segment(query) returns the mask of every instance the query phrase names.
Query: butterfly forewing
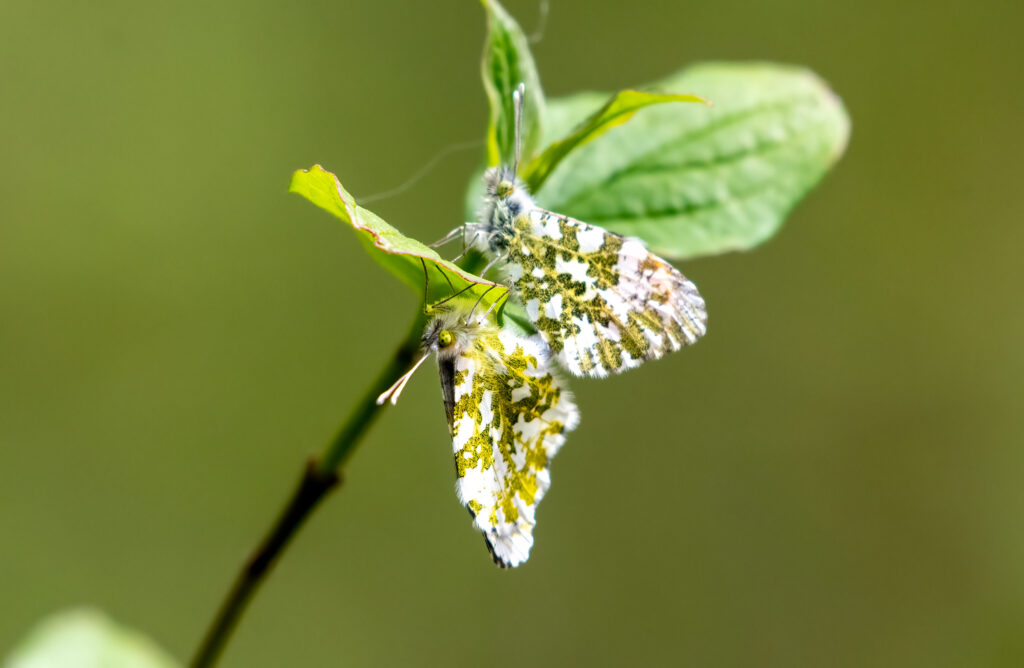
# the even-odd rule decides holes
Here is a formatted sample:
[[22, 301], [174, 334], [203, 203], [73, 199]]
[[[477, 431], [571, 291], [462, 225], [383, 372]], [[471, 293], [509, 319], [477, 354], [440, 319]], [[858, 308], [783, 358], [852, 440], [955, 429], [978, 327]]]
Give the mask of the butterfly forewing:
[[[474, 525], [483, 532], [495, 561], [505, 567], [518, 565], [527, 559], [532, 545], [536, 506], [550, 485], [549, 461], [564, 442], [566, 432], [574, 428], [578, 421], [578, 412], [568, 391], [549, 367], [547, 347], [539, 337], [520, 337], [479, 318], [466, 332], [463, 343], [451, 359], [450, 381], [442, 371], [443, 393], [453, 401], [450, 423], [457, 476], [457, 494], [474, 517]], [[457, 329], [459, 323], [446, 325]]]
[[572, 218], [534, 207], [516, 216], [512, 226], [504, 229], [505, 269], [510, 286], [554, 354], [574, 375], [601, 376], [631, 368], [695, 341], [706, 332], [706, 312], [704, 302], [693, 283], [665, 261], [648, 251], [640, 240], [622, 236]]

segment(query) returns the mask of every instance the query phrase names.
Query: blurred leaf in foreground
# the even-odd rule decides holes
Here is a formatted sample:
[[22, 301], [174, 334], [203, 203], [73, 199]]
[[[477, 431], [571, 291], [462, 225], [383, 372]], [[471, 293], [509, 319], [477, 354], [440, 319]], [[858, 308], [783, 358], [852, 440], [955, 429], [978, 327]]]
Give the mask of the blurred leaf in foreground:
[[74, 609], [58, 613], [44, 620], [32, 630], [7, 658], [4, 668], [175, 668], [181, 665], [143, 634], [119, 625], [98, 611], [89, 609]]

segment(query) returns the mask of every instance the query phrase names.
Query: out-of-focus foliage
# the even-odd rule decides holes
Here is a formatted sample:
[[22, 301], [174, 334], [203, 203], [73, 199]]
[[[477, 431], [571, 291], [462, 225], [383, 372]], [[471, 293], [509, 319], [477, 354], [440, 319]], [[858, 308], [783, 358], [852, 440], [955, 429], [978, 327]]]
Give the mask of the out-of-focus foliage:
[[4, 663], [5, 668], [177, 668], [179, 664], [146, 636], [116, 623], [100, 612], [92, 609], [73, 609], [56, 614], [44, 620], [13, 650]]

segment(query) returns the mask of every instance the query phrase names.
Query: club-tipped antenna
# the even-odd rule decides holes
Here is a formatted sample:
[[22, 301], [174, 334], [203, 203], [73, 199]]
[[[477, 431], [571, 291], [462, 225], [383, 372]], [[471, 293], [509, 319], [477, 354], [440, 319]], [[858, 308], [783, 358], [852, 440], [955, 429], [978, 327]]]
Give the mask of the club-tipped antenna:
[[522, 147], [522, 126], [524, 110], [525, 83], [520, 82], [513, 92], [514, 139], [514, 159], [512, 167], [513, 178], [516, 176], [519, 162], [520, 162]]
[[404, 374], [390, 387], [377, 398], [376, 405], [383, 405], [389, 398], [392, 405], [396, 404], [401, 393], [411, 377], [418, 368], [432, 353], [428, 351], [419, 359], [409, 371]]

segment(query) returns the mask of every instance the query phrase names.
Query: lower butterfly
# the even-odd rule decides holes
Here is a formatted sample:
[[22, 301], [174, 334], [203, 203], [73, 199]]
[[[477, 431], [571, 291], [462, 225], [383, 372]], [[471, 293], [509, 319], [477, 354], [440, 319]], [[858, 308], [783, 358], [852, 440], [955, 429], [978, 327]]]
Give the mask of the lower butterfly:
[[427, 357], [437, 357], [444, 405], [454, 450], [458, 499], [469, 509], [475, 527], [482, 532], [495, 562], [503, 567], [516, 567], [527, 560], [533, 543], [536, 507], [550, 486], [550, 461], [565, 441], [565, 434], [577, 426], [580, 415], [567, 388], [549, 364], [547, 346], [539, 336], [524, 337], [498, 327], [487, 312], [474, 315], [470, 304], [450, 303], [428, 309], [430, 318], [421, 340], [423, 355], [410, 371], [377, 399], [394, 403], [412, 374]]

